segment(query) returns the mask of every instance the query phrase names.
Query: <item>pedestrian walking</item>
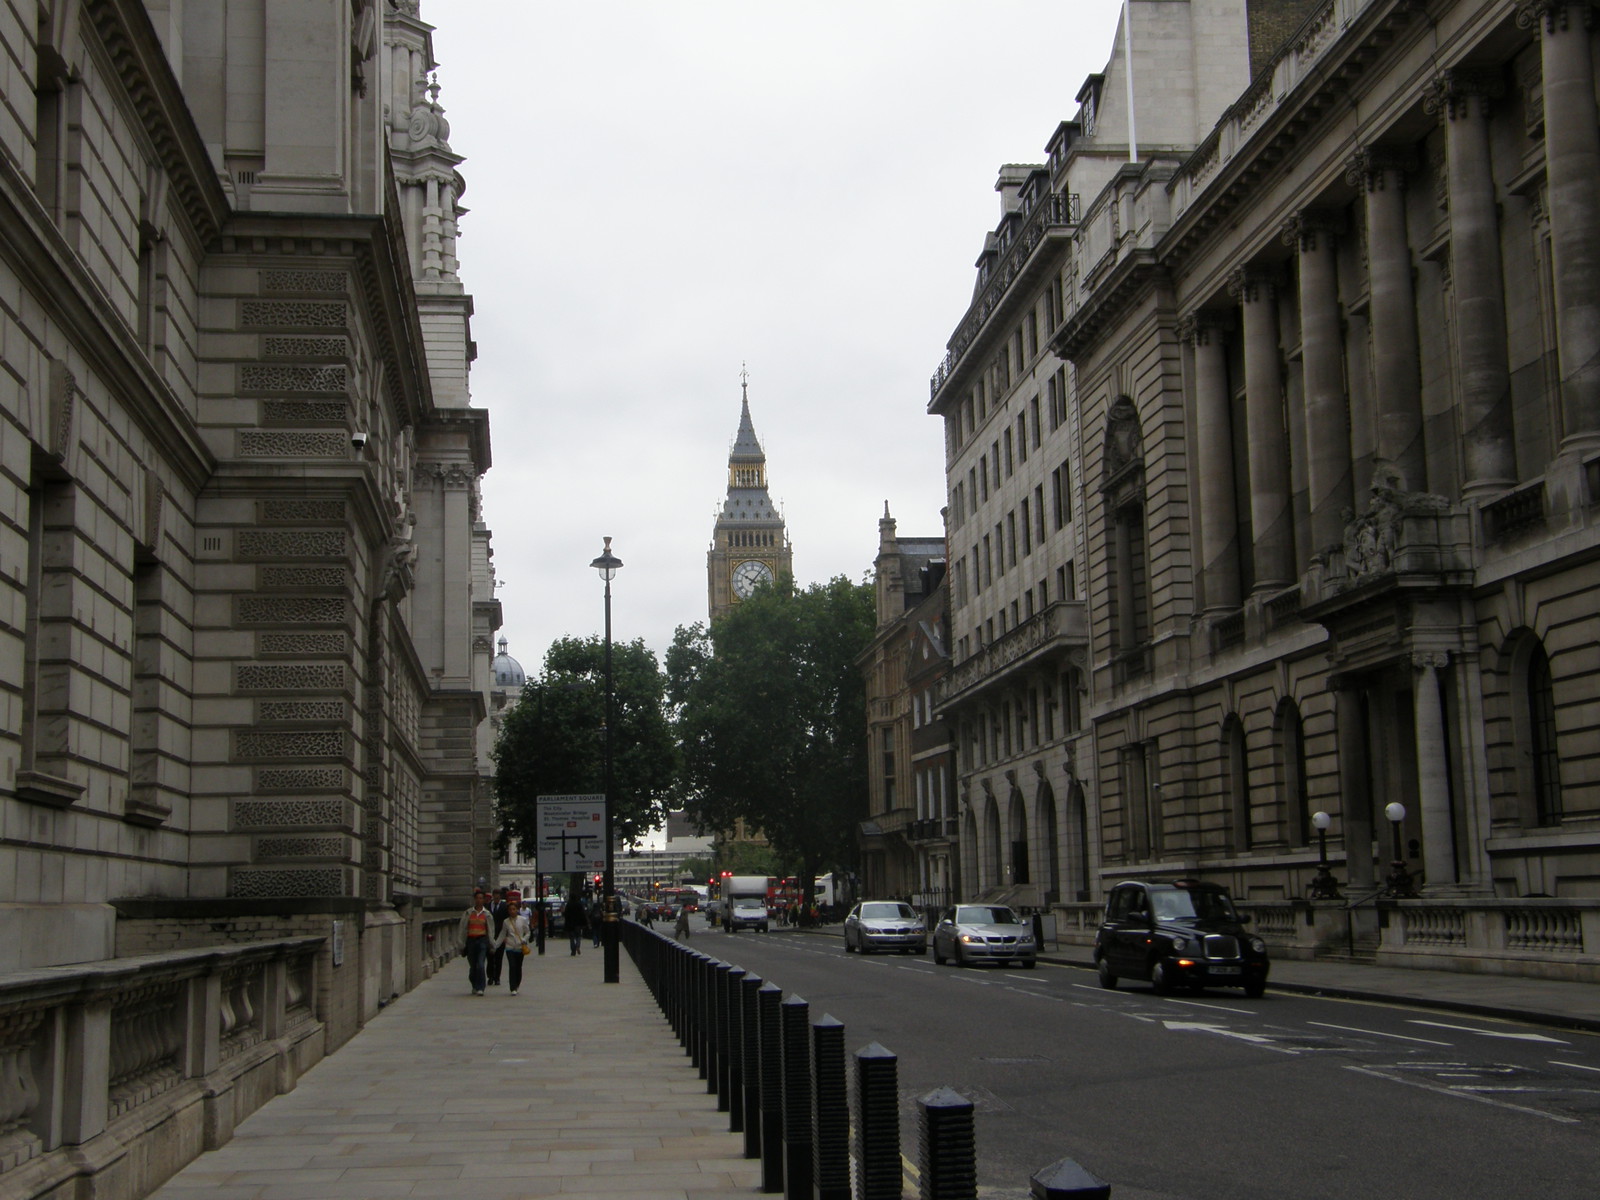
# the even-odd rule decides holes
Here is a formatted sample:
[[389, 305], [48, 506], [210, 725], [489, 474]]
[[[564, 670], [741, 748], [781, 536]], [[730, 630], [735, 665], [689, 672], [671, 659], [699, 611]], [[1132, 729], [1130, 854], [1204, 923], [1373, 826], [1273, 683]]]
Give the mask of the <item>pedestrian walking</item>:
[[518, 900], [508, 900], [506, 917], [494, 948], [504, 956], [509, 978], [509, 995], [517, 996], [522, 982], [524, 959], [532, 952], [533, 944], [528, 916], [522, 910]]
[[687, 906], [679, 906], [674, 931], [675, 938], [686, 940], [691, 937], [689, 922], [689, 911]]
[[493, 937], [493, 916], [487, 905], [485, 893], [477, 890], [471, 907], [464, 911], [459, 921], [456, 940], [468, 963], [469, 985], [474, 996], [483, 996], [486, 986], [486, 964], [490, 942]]
[[565, 929], [569, 937], [570, 955], [575, 956], [581, 954], [582, 940], [587, 922], [587, 914], [582, 900], [577, 893], [573, 893], [568, 899], [563, 911]]
[[490, 908], [494, 921], [491, 947], [489, 953], [486, 970], [487, 986], [500, 986], [505, 953], [499, 939], [508, 910], [507, 889], [503, 887], [496, 892], [494, 901]]
[[593, 948], [600, 948], [604, 914], [603, 908], [604, 902], [602, 897], [597, 894], [591, 898], [588, 911]]

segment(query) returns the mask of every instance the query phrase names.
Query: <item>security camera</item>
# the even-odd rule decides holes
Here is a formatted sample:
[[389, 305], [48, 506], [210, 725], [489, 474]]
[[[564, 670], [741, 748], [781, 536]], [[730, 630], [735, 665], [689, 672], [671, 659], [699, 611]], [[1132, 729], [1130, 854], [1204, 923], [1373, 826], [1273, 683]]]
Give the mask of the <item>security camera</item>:
[[352, 448], [358, 452], [364, 449], [369, 439], [369, 433], [362, 431], [356, 431], [351, 433], [350, 437]]

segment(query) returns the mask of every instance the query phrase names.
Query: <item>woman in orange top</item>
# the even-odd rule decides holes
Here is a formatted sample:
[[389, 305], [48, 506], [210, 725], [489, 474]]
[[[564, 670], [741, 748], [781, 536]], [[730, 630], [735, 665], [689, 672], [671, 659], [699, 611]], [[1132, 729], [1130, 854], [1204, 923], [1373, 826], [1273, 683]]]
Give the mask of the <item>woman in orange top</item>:
[[457, 930], [457, 942], [468, 960], [469, 984], [475, 997], [483, 995], [486, 985], [486, 965], [489, 948], [493, 935], [493, 917], [485, 902], [485, 893], [475, 892], [473, 905], [462, 914]]

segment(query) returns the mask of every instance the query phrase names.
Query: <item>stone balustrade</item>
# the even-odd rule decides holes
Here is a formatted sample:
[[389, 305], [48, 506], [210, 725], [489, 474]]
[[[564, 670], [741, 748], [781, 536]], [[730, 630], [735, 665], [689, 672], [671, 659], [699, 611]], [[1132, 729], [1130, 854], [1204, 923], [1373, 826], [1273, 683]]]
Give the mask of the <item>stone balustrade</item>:
[[323, 1056], [323, 1024], [318, 1015], [317, 956], [325, 938], [302, 937], [43, 968], [0, 975], [0, 1194], [17, 1199], [66, 1194], [76, 1184], [78, 1192], [116, 1200], [142, 1198], [197, 1155], [230, 1139], [235, 1125], [272, 1097], [293, 1087], [300, 1074]]

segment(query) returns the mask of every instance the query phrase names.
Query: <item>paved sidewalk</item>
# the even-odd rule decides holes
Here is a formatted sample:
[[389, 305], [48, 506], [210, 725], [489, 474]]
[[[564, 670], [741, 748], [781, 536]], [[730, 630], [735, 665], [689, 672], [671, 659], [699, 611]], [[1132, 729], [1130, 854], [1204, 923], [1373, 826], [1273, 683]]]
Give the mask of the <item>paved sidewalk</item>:
[[361, 1200], [395, 1197], [498, 1199], [582, 1194], [613, 1200], [721, 1200], [759, 1193], [760, 1163], [742, 1157], [743, 1135], [733, 1133], [624, 953], [619, 984], [602, 984], [602, 954], [595, 948], [571, 958], [564, 944], [530, 958], [519, 997], [498, 986], [479, 999], [469, 995], [464, 962], [457, 962], [377, 1015], [362, 1032], [239, 1126], [229, 1144], [203, 1155], [153, 1195], [162, 1200]]

